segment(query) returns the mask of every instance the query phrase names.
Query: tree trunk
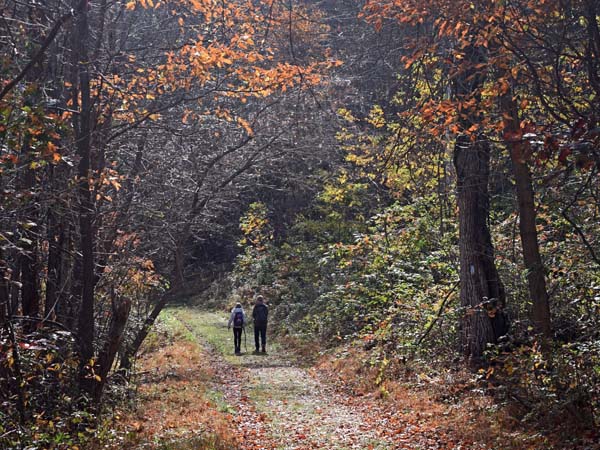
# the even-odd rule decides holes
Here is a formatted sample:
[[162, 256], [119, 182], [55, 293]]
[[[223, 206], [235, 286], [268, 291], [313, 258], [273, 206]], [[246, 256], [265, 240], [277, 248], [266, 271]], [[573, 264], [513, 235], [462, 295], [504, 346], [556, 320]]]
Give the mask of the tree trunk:
[[[28, 204], [20, 216], [20, 232], [22, 236], [22, 252], [19, 257], [19, 262], [21, 277], [21, 304], [23, 316], [35, 318], [39, 317], [40, 311], [40, 292], [38, 252], [38, 232], [39, 228], [38, 221], [39, 208], [37, 204], [37, 200], [33, 192], [35, 184], [35, 172], [27, 165], [22, 176], [20, 189], [30, 196]], [[31, 158], [29, 144], [26, 144], [23, 150], [23, 154], [27, 163]], [[31, 321], [25, 323], [25, 329], [30, 331], [34, 330], [36, 326], [35, 322]]]
[[44, 316], [54, 321], [56, 315], [61, 279], [61, 271], [62, 261], [61, 244], [63, 232], [61, 228], [61, 224], [57, 219], [55, 211], [50, 207], [47, 214], [47, 228], [48, 252], [46, 286], [45, 307]]
[[545, 339], [551, 339], [551, 319], [549, 303], [549, 298], [546, 287], [544, 268], [539, 250], [536, 225], [536, 215], [531, 177], [527, 164], [523, 161], [518, 150], [511, 148], [511, 156], [515, 178], [519, 208], [520, 219], [519, 224], [520, 234], [523, 250], [523, 256], [527, 274], [529, 293], [532, 303], [532, 320], [535, 332]]
[[77, 154], [79, 158], [78, 175], [79, 219], [80, 235], [81, 263], [81, 289], [80, 306], [78, 318], [78, 332], [80, 344], [81, 383], [85, 390], [92, 393], [94, 384], [86, 372], [85, 367], [94, 356], [94, 338], [95, 334], [94, 313], [94, 239], [93, 222], [94, 206], [91, 194], [89, 179], [91, 175], [91, 101], [88, 50], [89, 33], [88, 12], [85, 8], [76, 18], [75, 33], [73, 37], [74, 45], [74, 61], [77, 68], [79, 90], [73, 98], [75, 105], [80, 97], [79, 114], [75, 116], [74, 124], [77, 149]]
[[150, 314], [146, 319], [143, 326], [137, 332], [133, 341], [124, 349], [120, 364], [120, 370], [127, 373], [131, 368], [132, 361], [138, 350], [150, 331], [160, 313], [166, 305], [168, 301], [169, 295], [168, 293], [164, 293], [160, 299], [156, 304]]
[[76, 248], [78, 240], [75, 223], [67, 221], [65, 223], [65, 234], [63, 248], [68, 251], [69, 258], [64, 258], [62, 271], [65, 275], [65, 284], [64, 288], [65, 296], [64, 302], [57, 304], [58, 309], [57, 313], [59, 321], [65, 325], [68, 329], [75, 331], [77, 324], [77, 317], [82, 290], [81, 275], [81, 256]]
[[[465, 312], [460, 324], [461, 330], [460, 343], [464, 354], [474, 366], [480, 364], [487, 344], [497, 342], [497, 338], [507, 333], [507, 323], [503, 310], [505, 303], [504, 289], [496, 269], [494, 258], [494, 251], [488, 226], [489, 214], [489, 195], [488, 190], [490, 155], [490, 146], [488, 140], [480, 134], [475, 141], [475, 135], [462, 134], [457, 137], [454, 150], [454, 163], [457, 175], [457, 199], [459, 214], [460, 284], [460, 300]], [[487, 49], [476, 45], [465, 47], [465, 57], [463, 72], [454, 79], [455, 97], [461, 103], [475, 103], [475, 108], [465, 110], [461, 115], [460, 124], [465, 131], [478, 126], [482, 118], [482, 113], [479, 109], [481, 98], [480, 92], [485, 80], [485, 73], [481, 67], [485, 67]]]
[[461, 344], [464, 355], [474, 364], [479, 364], [488, 343], [495, 343], [500, 336], [506, 333], [506, 324], [501, 310], [505, 301], [504, 291], [494, 263], [494, 253], [488, 226], [489, 207], [488, 188], [490, 149], [486, 140], [471, 141], [468, 136], [458, 136], [455, 146], [454, 159], [457, 175], [457, 198], [459, 214], [460, 284], [460, 302], [465, 311], [461, 325]]
[[523, 257], [527, 273], [528, 289], [532, 304], [531, 313], [534, 330], [536, 334], [546, 340], [551, 338], [551, 317], [543, 264], [539, 249], [538, 235], [536, 225], [536, 214], [533, 185], [531, 175], [527, 163], [527, 146], [523, 139], [518, 116], [518, 108], [510, 92], [501, 97], [501, 104], [504, 120], [505, 141], [510, 153], [515, 180], [519, 214], [519, 229], [523, 252]]
[[96, 372], [100, 379], [96, 384], [94, 396], [97, 402], [101, 399], [103, 389], [105, 385], [107, 377], [113, 364], [116, 355], [122, 341], [123, 335], [131, 307], [131, 303], [129, 299], [117, 296], [113, 294], [111, 303], [112, 309], [112, 316], [108, 335], [103, 348], [98, 357], [97, 365], [98, 369]]
[[0, 328], [2, 328], [5, 324], [8, 319], [9, 313], [9, 306], [10, 300], [9, 289], [8, 268], [7, 263], [4, 259], [4, 253], [0, 247]]

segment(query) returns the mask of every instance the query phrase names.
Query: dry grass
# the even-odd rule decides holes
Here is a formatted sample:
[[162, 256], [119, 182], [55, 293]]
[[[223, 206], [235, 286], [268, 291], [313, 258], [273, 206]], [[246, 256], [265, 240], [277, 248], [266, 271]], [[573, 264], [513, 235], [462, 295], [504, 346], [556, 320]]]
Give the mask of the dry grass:
[[401, 370], [396, 370], [392, 377], [388, 372], [385, 378], [381, 381], [379, 368], [370, 366], [366, 362], [370, 358], [367, 352], [357, 347], [346, 348], [341, 354], [326, 356], [319, 361], [318, 370], [328, 379], [333, 380], [338, 387], [359, 396], [378, 399], [379, 405], [384, 409], [394, 411], [396, 416], [409, 423], [417, 423], [421, 433], [435, 433], [445, 438], [448, 443], [460, 443], [461, 448], [500, 448], [508, 450], [564, 448], [551, 446], [552, 439], [535, 433], [535, 431], [522, 426], [512, 413], [510, 406], [502, 406], [495, 404], [494, 400], [481, 386], [474, 375], [466, 370], [460, 371], [437, 371], [442, 374], [431, 375], [428, 367], [405, 367]]
[[211, 400], [207, 387], [214, 376], [214, 370], [202, 363], [208, 359], [205, 350], [196, 343], [187, 339], [184, 333], [176, 333], [162, 336], [158, 344], [154, 343], [150, 351], [146, 350], [138, 365], [138, 370], [142, 375], [138, 391], [137, 407], [121, 416], [117, 426], [126, 437], [115, 448], [125, 447], [166, 449], [185, 448], [225, 449], [238, 448], [231, 431], [231, 417], [228, 413], [221, 411], [215, 401]]

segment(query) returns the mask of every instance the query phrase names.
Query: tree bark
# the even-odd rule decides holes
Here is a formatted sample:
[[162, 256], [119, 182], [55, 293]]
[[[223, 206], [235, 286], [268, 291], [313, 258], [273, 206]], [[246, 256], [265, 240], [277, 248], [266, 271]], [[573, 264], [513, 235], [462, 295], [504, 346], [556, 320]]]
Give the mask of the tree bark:
[[91, 194], [89, 178], [91, 174], [91, 109], [90, 76], [88, 53], [89, 36], [88, 12], [85, 8], [76, 18], [75, 32], [73, 37], [74, 45], [74, 62], [77, 68], [78, 82], [79, 89], [75, 89], [73, 98], [75, 105], [80, 97], [79, 114], [74, 116], [74, 124], [77, 152], [79, 159], [78, 178], [79, 218], [81, 258], [81, 283], [80, 306], [78, 318], [78, 332], [80, 344], [81, 384], [86, 391], [93, 393], [93, 381], [89, 378], [85, 368], [94, 355], [94, 338], [95, 334], [94, 313], [94, 240], [93, 222], [94, 206]]
[[[459, 212], [460, 286], [460, 303], [465, 312], [459, 325], [461, 329], [460, 343], [464, 354], [474, 367], [481, 363], [487, 344], [497, 342], [498, 338], [507, 333], [507, 323], [503, 310], [505, 303], [505, 293], [495, 265], [492, 241], [488, 225], [489, 215], [489, 194], [488, 189], [490, 157], [490, 146], [486, 136], [462, 134], [457, 137], [454, 150], [454, 163], [457, 175], [457, 200]], [[466, 57], [462, 71], [455, 79], [455, 96], [458, 101], [466, 104], [475, 100], [475, 108], [463, 112], [460, 124], [465, 131], [479, 125], [483, 114], [479, 110], [480, 94], [485, 78], [485, 73], [481, 67], [485, 67], [487, 49], [472, 44], [464, 49]]]
[[488, 343], [495, 343], [500, 336], [506, 333], [506, 326], [501, 308], [504, 306], [505, 298], [504, 290], [494, 263], [494, 253], [488, 226], [489, 207], [488, 188], [490, 147], [485, 138], [472, 142], [468, 136], [458, 136], [454, 151], [454, 159], [457, 175], [457, 198], [459, 214], [460, 284], [460, 302], [465, 311], [461, 325], [461, 344], [464, 355], [475, 365], [479, 364]]
[[106, 341], [102, 350], [99, 354], [97, 362], [97, 374], [101, 379], [96, 383], [94, 396], [96, 401], [100, 401], [107, 377], [113, 364], [122, 341], [123, 335], [131, 307], [131, 303], [129, 299], [113, 294], [111, 303], [112, 311], [111, 321], [108, 335]]
[[536, 214], [534, 193], [532, 180], [527, 161], [527, 146], [523, 139], [518, 116], [518, 108], [510, 92], [501, 97], [501, 104], [504, 120], [505, 141], [509, 151], [514, 173], [518, 204], [520, 237], [522, 245], [524, 262], [527, 273], [527, 278], [529, 294], [532, 304], [531, 311], [531, 318], [535, 333], [545, 340], [551, 339], [551, 320], [548, 291], [547, 291], [543, 264], [539, 248], [538, 235], [536, 224]]

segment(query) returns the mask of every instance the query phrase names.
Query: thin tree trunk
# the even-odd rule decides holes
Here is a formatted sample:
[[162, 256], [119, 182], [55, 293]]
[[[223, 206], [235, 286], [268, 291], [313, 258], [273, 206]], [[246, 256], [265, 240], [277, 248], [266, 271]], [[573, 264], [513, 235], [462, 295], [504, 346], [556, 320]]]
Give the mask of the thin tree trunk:
[[518, 118], [518, 108], [510, 92], [501, 97], [501, 105], [504, 119], [506, 144], [509, 150], [512, 163], [515, 180], [519, 213], [519, 229], [523, 252], [523, 257], [527, 273], [528, 289], [532, 304], [531, 313], [534, 332], [545, 340], [551, 339], [551, 317], [543, 264], [539, 248], [538, 235], [536, 225], [536, 215], [533, 184], [527, 161], [526, 146], [523, 141]]
[[46, 289], [44, 316], [50, 320], [54, 320], [56, 316], [57, 305], [61, 279], [61, 271], [62, 255], [60, 246], [61, 242], [60, 238], [62, 234], [61, 225], [52, 207], [49, 207], [47, 215], [47, 228], [48, 250]]
[[[89, 180], [91, 168], [91, 101], [88, 50], [89, 32], [88, 13], [85, 9], [76, 18], [75, 33], [73, 37], [75, 42], [74, 57], [78, 70], [78, 84], [79, 88], [77, 93], [80, 98], [79, 114], [75, 118], [75, 133], [77, 148], [77, 153], [79, 157], [78, 174], [79, 219], [81, 259], [81, 298], [78, 319], [78, 332], [80, 343], [80, 347], [82, 387], [89, 392], [93, 392], [93, 381], [88, 376], [85, 367], [94, 356], [94, 338], [95, 334], [94, 313], [94, 239], [93, 222], [94, 206], [91, 194]], [[77, 102], [77, 95], [73, 98]]]
[[152, 328], [158, 316], [168, 302], [168, 293], [165, 293], [155, 305], [148, 317], [146, 319], [143, 326], [138, 331], [135, 336], [133, 341], [124, 349], [120, 363], [120, 370], [126, 373], [130, 371], [133, 358], [137, 353], [143, 342]]
[[111, 303], [112, 309], [112, 313], [111, 322], [108, 335], [106, 341], [102, 350], [99, 354], [97, 364], [98, 369], [96, 373], [99, 375], [100, 379], [95, 387], [95, 396], [96, 401], [100, 401], [107, 377], [114, 362], [115, 357], [122, 341], [123, 335], [131, 307], [131, 303], [129, 299], [117, 296], [113, 294]]
[[[40, 311], [40, 291], [38, 253], [38, 230], [39, 228], [38, 219], [39, 208], [37, 204], [37, 200], [33, 192], [35, 185], [35, 172], [27, 165], [22, 174], [19, 188], [30, 196], [28, 203], [20, 215], [20, 232], [22, 236], [22, 252], [19, 257], [19, 261], [21, 277], [21, 299], [22, 315], [35, 318], [39, 317]], [[30, 152], [29, 143], [26, 143], [22, 151], [24, 157], [27, 162], [31, 159]], [[31, 331], [35, 329], [36, 323], [31, 321], [25, 323], [25, 329]], [[26, 137], [26, 141], [29, 141], [29, 137]]]
[[0, 327], [3, 327], [8, 319], [9, 313], [10, 296], [9, 293], [9, 282], [7, 270], [7, 263], [4, 259], [4, 252], [0, 248]]
[[135, 180], [142, 168], [143, 154], [147, 135], [145, 131], [138, 139], [136, 155], [131, 171], [123, 185], [121, 190], [125, 196], [116, 213], [116, 217], [111, 225], [105, 233], [105, 236], [101, 244], [102, 254], [99, 258], [98, 264], [101, 268], [105, 267], [111, 254], [114, 250], [115, 242], [120, 228], [126, 223], [135, 194]]

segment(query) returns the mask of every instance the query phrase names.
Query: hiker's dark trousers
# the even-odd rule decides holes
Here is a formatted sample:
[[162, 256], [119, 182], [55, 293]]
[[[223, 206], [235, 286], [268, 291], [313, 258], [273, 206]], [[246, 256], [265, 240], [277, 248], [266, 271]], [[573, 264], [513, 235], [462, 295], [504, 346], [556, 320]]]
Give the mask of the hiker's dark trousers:
[[260, 338], [260, 342], [262, 346], [262, 349], [265, 350], [266, 348], [266, 337], [267, 325], [265, 324], [263, 325], [255, 325], [254, 328], [255, 345], [256, 351], [259, 351], [259, 336]]
[[234, 326], [233, 330], [234, 334], [234, 339], [235, 353], [241, 353], [241, 344], [243, 328], [235, 328]]

